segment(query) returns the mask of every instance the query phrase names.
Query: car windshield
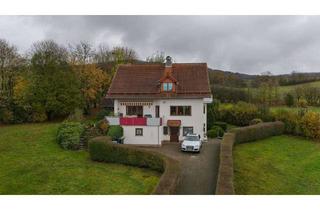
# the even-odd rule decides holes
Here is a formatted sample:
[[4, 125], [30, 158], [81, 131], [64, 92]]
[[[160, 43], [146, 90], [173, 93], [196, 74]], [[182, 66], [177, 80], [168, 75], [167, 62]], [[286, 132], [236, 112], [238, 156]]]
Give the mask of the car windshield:
[[186, 138], [185, 136], [185, 141], [199, 141], [199, 138], [195, 136], [187, 136]]

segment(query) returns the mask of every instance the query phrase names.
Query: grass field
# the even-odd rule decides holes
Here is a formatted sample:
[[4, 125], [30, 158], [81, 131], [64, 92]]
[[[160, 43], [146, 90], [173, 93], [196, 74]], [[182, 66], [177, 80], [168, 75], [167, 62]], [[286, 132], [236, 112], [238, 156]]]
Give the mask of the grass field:
[[237, 145], [234, 150], [235, 186], [236, 194], [304, 194], [308, 195], [315, 194], [320, 195], [320, 143], [316, 143], [299, 137], [287, 136], [278, 136], [255, 142]]
[[34, 124], [7, 126], [0, 127], [0, 194], [150, 194], [159, 181], [160, 174], [154, 171], [116, 164], [99, 163], [91, 161], [87, 152], [83, 151], [65, 151], [58, 146], [55, 141], [55, 137], [58, 124]]

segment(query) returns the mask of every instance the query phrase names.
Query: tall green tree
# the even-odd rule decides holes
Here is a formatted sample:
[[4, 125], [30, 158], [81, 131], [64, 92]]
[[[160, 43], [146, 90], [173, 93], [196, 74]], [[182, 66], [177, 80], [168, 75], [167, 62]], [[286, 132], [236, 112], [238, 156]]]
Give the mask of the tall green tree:
[[76, 108], [83, 106], [81, 99], [79, 82], [75, 74], [68, 63], [68, 57], [67, 50], [63, 47], [51, 40], [46, 40], [34, 44], [31, 51], [31, 54], [32, 84], [30, 88], [29, 100], [33, 108], [35, 113], [45, 114], [46, 118], [50, 120], [54, 117], [60, 116], [64, 116], [72, 112]]

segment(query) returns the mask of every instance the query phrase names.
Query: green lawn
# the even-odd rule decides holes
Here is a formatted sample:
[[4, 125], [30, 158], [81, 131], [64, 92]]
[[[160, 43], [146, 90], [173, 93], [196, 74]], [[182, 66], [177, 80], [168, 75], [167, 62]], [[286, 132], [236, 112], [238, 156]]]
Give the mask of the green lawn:
[[55, 139], [56, 132], [58, 124], [32, 124], [8, 126], [0, 127], [0, 194], [150, 194], [158, 183], [161, 174], [154, 171], [116, 164], [99, 163], [91, 161], [87, 152], [83, 151], [66, 151], [62, 149], [56, 144]]
[[320, 143], [316, 143], [299, 137], [285, 136], [279, 136], [261, 140], [251, 143], [236, 145], [234, 151], [235, 188], [236, 194], [304, 194], [308, 195], [315, 194], [320, 195]]

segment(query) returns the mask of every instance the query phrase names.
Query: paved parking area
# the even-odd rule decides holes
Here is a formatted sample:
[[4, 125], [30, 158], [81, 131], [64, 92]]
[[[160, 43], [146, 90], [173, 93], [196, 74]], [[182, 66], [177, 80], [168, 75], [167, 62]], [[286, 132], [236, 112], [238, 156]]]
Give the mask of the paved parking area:
[[204, 143], [201, 149], [201, 153], [194, 153], [180, 152], [180, 144], [165, 144], [158, 148], [147, 148], [151, 150], [155, 150], [175, 159], [176, 159], [180, 162], [182, 169], [182, 175], [180, 183], [177, 190], [177, 194], [186, 195], [211, 195], [215, 193], [219, 163], [220, 140], [210, 140]]

